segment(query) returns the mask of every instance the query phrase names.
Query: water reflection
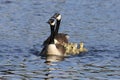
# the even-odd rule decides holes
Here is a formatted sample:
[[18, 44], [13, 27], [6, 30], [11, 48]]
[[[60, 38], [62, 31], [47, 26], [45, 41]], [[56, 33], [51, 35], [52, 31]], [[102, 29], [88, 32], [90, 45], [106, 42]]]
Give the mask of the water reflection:
[[53, 75], [52, 74], [52, 73], [50, 72], [55, 71], [58, 69], [52, 68], [47, 68], [46, 71], [45, 77], [46, 76], [44, 79], [45, 80], [51, 80], [57, 76]]
[[49, 68], [46, 69], [46, 73], [45, 76], [47, 76], [43, 79], [48, 80], [61, 79], [70, 79], [71, 76], [71, 78], [74, 77], [72, 74], [77, 72], [73, 70], [63, 70], [59, 67], [57, 66], [60, 66], [56, 63], [52, 63], [49, 67]]
[[13, 2], [14, 1], [6, 0], [2, 1], [4, 0], [0, 1], [0, 3], [5, 4], [9, 4]]
[[63, 61], [64, 60], [64, 56], [60, 56], [52, 55], [48, 55], [46, 58], [46, 62], [44, 63], [51, 64], [52, 62], [56, 62]]

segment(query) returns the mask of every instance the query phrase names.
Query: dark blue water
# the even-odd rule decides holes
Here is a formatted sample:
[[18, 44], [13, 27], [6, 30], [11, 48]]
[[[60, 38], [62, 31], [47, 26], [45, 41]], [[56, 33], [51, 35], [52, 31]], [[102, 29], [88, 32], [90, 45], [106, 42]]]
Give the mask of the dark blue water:
[[[0, 79], [3, 80], [49, 80], [47, 79], [54, 80], [74, 80], [72, 79], [79, 80], [120, 80], [120, 8], [120, 0], [0, 0]], [[45, 22], [56, 12], [60, 12], [62, 15], [62, 21], [61, 25], [60, 32], [66, 33], [70, 35], [70, 42], [76, 42], [78, 43], [82, 41], [85, 43], [85, 46], [89, 51], [86, 53], [66, 58], [64, 61], [59, 62], [48, 65], [44, 63], [45, 60], [38, 56], [33, 55], [31, 50], [40, 51], [42, 42], [49, 36], [50, 32], [49, 25]]]

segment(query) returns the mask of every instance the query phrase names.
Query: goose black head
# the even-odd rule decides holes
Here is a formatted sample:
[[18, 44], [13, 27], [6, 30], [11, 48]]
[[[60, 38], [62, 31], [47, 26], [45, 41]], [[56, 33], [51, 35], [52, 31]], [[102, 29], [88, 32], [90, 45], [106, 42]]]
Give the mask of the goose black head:
[[54, 26], [56, 24], [56, 20], [54, 18], [50, 18], [47, 23], [51, 25], [52, 26]]
[[62, 17], [60, 13], [55, 13], [53, 16], [53, 18], [55, 18], [59, 21], [60, 21]]

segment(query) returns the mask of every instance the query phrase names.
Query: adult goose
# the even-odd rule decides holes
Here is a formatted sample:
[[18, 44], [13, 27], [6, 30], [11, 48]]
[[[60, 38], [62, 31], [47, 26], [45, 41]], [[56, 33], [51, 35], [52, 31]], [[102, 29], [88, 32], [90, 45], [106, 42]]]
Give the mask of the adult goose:
[[65, 53], [65, 47], [64, 46], [60, 44], [56, 44], [55, 42], [55, 38], [56, 34], [55, 31], [56, 19], [54, 18], [50, 18], [48, 22], [49, 26], [50, 24], [51, 33], [49, 39], [49, 43], [48, 41], [47, 45], [45, 45], [40, 54], [42, 56], [46, 56], [44, 57], [51, 56], [56, 56], [63, 57]]

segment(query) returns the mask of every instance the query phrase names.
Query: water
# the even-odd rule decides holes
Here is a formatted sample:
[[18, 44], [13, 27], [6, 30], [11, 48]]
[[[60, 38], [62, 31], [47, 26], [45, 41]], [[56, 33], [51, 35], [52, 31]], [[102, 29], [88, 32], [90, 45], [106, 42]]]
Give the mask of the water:
[[[49, 80], [47, 79], [54, 80], [74, 80], [72, 79], [79, 80], [120, 80], [120, 15], [119, 17], [120, 11], [120, 0], [0, 0], [0, 79], [3, 80]], [[89, 51], [87, 53], [69, 57], [63, 61], [55, 63], [48, 65], [44, 63], [45, 60], [38, 56], [34, 55], [30, 52], [34, 50], [36, 51], [40, 51], [42, 42], [48, 37], [50, 31], [49, 26], [46, 22], [55, 12], [59, 12], [63, 15], [61, 25], [60, 32], [66, 33], [70, 35], [70, 41], [79, 43], [80, 41], [84, 42], [86, 47]]]

